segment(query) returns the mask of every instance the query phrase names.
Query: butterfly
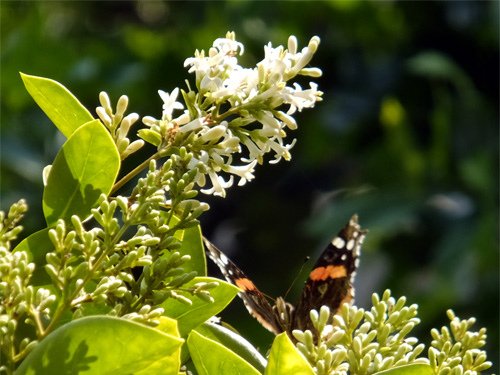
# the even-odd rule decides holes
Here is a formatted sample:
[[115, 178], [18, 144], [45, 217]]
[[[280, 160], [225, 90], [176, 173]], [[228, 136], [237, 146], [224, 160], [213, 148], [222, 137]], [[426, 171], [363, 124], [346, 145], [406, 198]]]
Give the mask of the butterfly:
[[323, 305], [329, 306], [331, 313], [335, 314], [344, 302], [352, 303], [354, 296], [353, 280], [358, 266], [361, 247], [367, 231], [360, 228], [357, 215], [353, 215], [349, 221], [329, 243], [314, 265], [304, 286], [299, 302], [295, 306], [287, 302], [281, 297], [277, 297], [273, 306], [268, 299], [255, 285], [244, 272], [210, 241], [204, 238], [207, 254], [218, 266], [228, 282], [233, 284], [240, 288], [239, 294], [249, 312], [263, 327], [276, 334], [286, 331], [291, 338], [291, 333], [294, 329], [314, 331], [310, 316], [310, 309], [318, 310]]

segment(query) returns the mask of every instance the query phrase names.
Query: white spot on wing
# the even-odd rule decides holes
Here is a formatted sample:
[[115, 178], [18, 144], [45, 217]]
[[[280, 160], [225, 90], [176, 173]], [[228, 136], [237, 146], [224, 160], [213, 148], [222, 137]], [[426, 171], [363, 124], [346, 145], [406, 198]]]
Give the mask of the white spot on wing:
[[354, 256], [356, 256], [356, 257], [360, 255], [360, 251], [361, 247], [360, 244], [357, 244], [355, 248], [353, 254], [354, 252]]
[[229, 261], [227, 257], [222, 253], [221, 252], [219, 258], [222, 263], [222, 264], [227, 265], [229, 264]]
[[351, 284], [354, 282], [356, 276], [356, 272], [354, 272], [356, 271], [352, 272], [350, 280]]
[[346, 249], [350, 251], [353, 250], [355, 243], [354, 239], [351, 239], [347, 242]]
[[342, 238], [338, 237], [336, 237], [331, 241], [332, 245], [340, 249], [341, 249], [345, 246], [345, 242]]

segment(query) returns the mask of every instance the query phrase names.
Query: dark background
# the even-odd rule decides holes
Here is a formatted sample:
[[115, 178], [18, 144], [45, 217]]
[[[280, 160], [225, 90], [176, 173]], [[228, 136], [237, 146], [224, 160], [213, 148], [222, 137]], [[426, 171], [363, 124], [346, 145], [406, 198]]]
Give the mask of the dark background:
[[[305, 2], [223, 1], [209, 2], [1, 2], [1, 208], [5, 210], [15, 199], [26, 198], [31, 208], [24, 235], [44, 227], [41, 211], [41, 169], [52, 161], [63, 140], [26, 92], [17, 72], [49, 77], [66, 85], [93, 113], [100, 90], [106, 90], [115, 102], [121, 93], [130, 96], [130, 111], [159, 118], [162, 109], [157, 89], [169, 90], [193, 80], [182, 64], [197, 49], [208, 49], [214, 39], [233, 29], [246, 48], [240, 64], [251, 67], [263, 57], [263, 45], [270, 41], [275, 45], [286, 44], [289, 34], [297, 35], [301, 49], [314, 34], [320, 36], [322, 42], [312, 64], [325, 72], [319, 83], [325, 99], [314, 109], [297, 114], [299, 129], [290, 136], [299, 139], [292, 152], [292, 161], [259, 167], [255, 180], [243, 187], [230, 189], [226, 199], [206, 197], [212, 209], [202, 217], [202, 229], [254, 279], [261, 289], [272, 296], [284, 294], [300, 270], [306, 256], [312, 256], [287, 298], [295, 302], [303, 281], [315, 257], [353, 213], [359, 213], [361, 225], [369, 230], [356, 283], [359, 306], [368, 307], [371, 293], [390, 288], [395, 296], [407, 295], [409, 303], [419, 303], [422, 322], [416, 333], [426, 344], [430, 342], [429, 328], [447, 323], [445, 312], [450, 307], [462, 318], [477, 317], [479, 326], [488, 327], [490, 360], [498, 363], [499, 282], [498, 225], [498, 163], [499, 5], [497, 1], [376, 2], [354, 1]], [[240, 301], [235, 301], [223, 317], [265, 351], [272, 337], [248, 317]]]

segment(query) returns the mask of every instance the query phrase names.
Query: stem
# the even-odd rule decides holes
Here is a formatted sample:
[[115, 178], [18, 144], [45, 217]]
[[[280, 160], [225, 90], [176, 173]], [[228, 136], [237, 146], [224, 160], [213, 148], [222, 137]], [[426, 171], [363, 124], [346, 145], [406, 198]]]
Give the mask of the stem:
[[221, 114], [220, 115], [217, 111], [217, 115], [213, 117], [214, 121], [218, 123], [222, 122], [224, 119], [234, 114], [236, 114], [241, 111], [242, 108], [245, 108], [242, 106], [236, 106], [238, 107], [233, 107]]
[[110, 194], [111, 195], [113, 194], [134, 177], [140, 173], [143, 170], [148, 167], [150, 161], [156, 159], [160, 156], [161, 152], [159, 151], [158, 151], [143, 162], [140, 164], [138, 166], [128, 173], [117, 182], [114, 185]]
[[33, 310], [35, 311], [32, 311], [32, 317], [34, 321], [37, 333], [38, 336], [43, 337], [45, 333], [45, 332], [42, 321], [41, 322], [40, 316], [37, 310]]
[[43, 332], [39, 339], [41, 340], [43, 338], [52, 331], [59, 320], [66, 309], [67, 306], [69, 306], [69, 303], [65, 303], [68, 302], [64, 300], [64, 294], [63, 292], [60, 302], [57, 307], [53, 315], [49, 324]]

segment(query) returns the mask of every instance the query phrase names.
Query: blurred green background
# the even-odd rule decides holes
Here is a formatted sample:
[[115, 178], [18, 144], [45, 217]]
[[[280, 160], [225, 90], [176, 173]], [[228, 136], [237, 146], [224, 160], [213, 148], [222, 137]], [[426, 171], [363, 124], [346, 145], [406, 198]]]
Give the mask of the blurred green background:
[[[445, 309], [452, 308], [461, 318], [476, 317], [479, 325], [488, 327], [490, 359], [498, 364], [499, 291], [498, 204], [499, 1], [392, 2], [343, 1], [307, 2], [223, 1], [205, 2], [82, 2], [1, 2], [1, 208], [5, 210], [14, 201], [24, 196], [30, 204], [30, 214], [25, 223], [26, 235], [44, 226], [41, 212], [42, 168], [51, 162], [63, 140], [24, 89], [18, 72], [50, 77], [64, 84], [92, 111], [98, 104], [98, 92], [105, 89], [115, 102], [121, 93], [130, 96], [130, 111], [158, 117], [162, 111], [157, 89], [169, 91], [178, 86], [185, 88], [184, 79], [194, 80], [183, 67], [183, 61], [197, 49], [208, 49], [214, 39], [233, 29], [246, 48], [240, 63], [251, 67], [263, 57], [263, 44], [285, 45], [290, 34], [297, 35], [301, 49], [314, 34], [323, 40], [312, 64], [325, 72], [319, 83], [325, 99], [314, 109], [298, 114], [299, 129], [291, 136], [298, 138], [291, 162], [261, 166], [252, 183], [229, 190], [227, 199], [205, 197], [212, 208], [202, 219], [203, 230], [249, 274], [263, 291], [273, 296], [283, 294], [293, 282], [306, 256], [312, 256], [287, 298], [295, 302], [312, 261], [353, 212], [359, 214], [362, 226], [370, 229], [356, 282], [358, 305], [368, 307], [371, 293], [390, 288], [395, 296], [407, 295], [409, 303], [419, 303], [422, 322], [416, 334], [428, 344], [430, 327], [446, 324]], [[264, 351], [272, 338], [249, 317], [240, 301], [235, 301], [223, 316]]]

